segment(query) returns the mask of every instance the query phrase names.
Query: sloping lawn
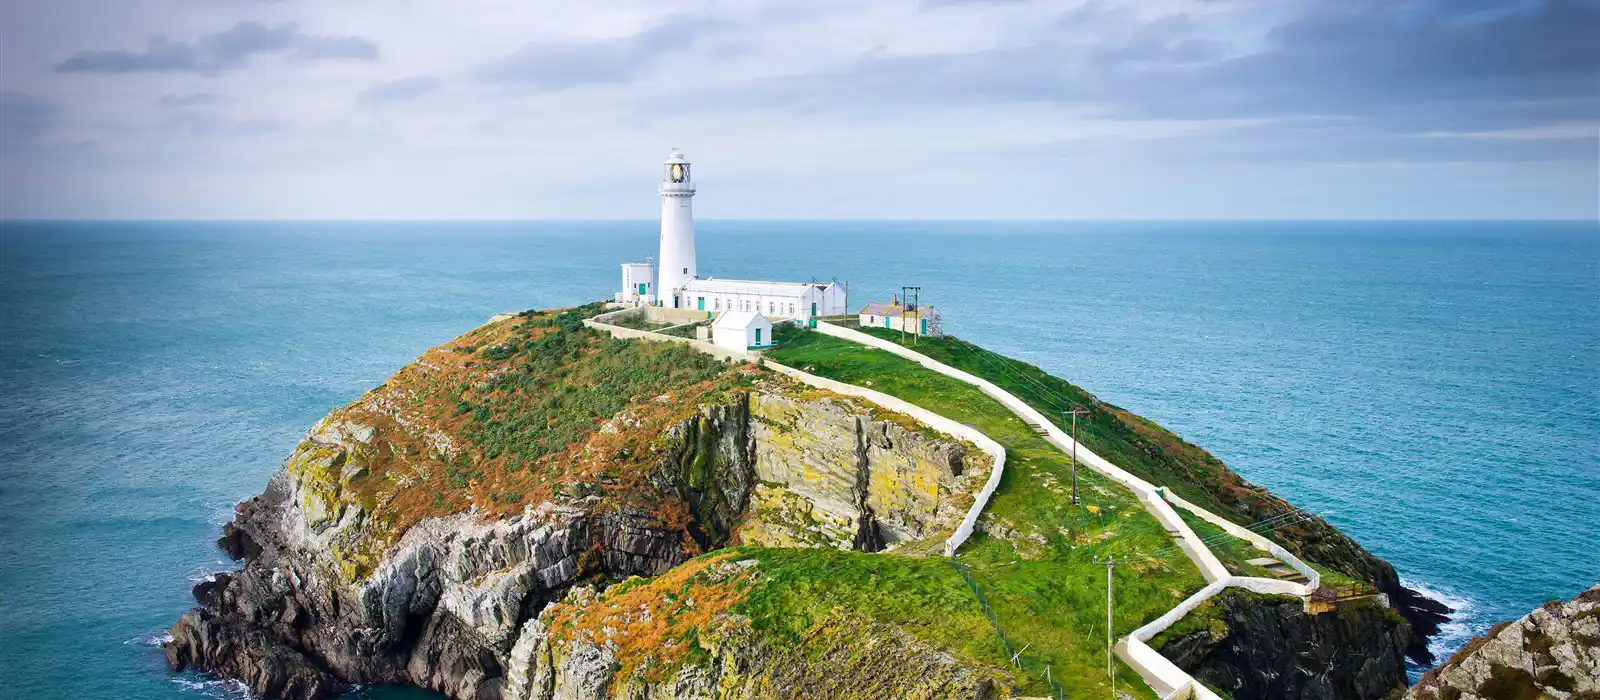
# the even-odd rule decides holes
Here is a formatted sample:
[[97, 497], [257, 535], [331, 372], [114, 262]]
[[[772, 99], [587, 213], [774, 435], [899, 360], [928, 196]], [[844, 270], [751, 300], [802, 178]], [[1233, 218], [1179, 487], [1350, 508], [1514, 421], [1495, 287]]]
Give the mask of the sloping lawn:
[[[967, 566], [996, 615], [1000, 627], [1016, 647], [1050, 667], [1052, 676], [1070, 691], [1091, 696], [1109, 696], [1105, 672], [1105, 568], [1094, 563], [1096, 557], [1128, 557], [1132, 563], [1116, 569], [1115, 636], [1120, 637], [1161, 614], [1205, 584], [1188, 560], [1157, 556], [1175, 543], [1127, 490], [1083, 467], [1077, 469], [1081, 505], [1071, 505], [1071, 460], [1001, 405], [975, 388], [884, 351], [813, 332], [792, 334], [768, 358], [815, 374], [884, 392], [979, 429], [1007, 448], [1006, 473], [981, 522], [986, 530], [964, 545], [956, 560]], [[1118, 687], [1139, 697], [1152, 696], [1136, 673], [1119, 664]]]

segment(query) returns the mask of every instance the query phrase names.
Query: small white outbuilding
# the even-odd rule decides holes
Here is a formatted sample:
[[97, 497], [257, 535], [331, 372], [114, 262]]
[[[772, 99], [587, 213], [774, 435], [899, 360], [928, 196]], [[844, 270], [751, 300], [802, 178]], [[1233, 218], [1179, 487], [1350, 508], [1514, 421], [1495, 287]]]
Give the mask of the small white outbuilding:
[[712, 324], [713, 345], [739, 353], [772, 347], [772, 324], [767, 318], [755, 311], [723, 311]]

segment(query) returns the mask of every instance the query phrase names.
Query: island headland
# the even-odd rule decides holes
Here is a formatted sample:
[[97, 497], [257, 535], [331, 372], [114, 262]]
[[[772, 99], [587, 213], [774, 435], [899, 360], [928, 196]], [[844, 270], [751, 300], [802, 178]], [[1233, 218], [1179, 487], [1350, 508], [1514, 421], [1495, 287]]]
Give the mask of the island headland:
[[942, 314], [915, 296], [871, 303], [847, 315], [844, 284], [702, 279], [694, 265], [689, 162], [676, 151], [663, 167], [662, 262], [622, 265], [622, 291], [604, 303], [503, 315], [425, 354], [309, 430], [261, 494], [239, 504], [218, 545], [243, 566], [196, 585], [197, 606], [175, 623], [163, 648], [170, 666], [242, 681], [260, 698], [325, 699], [362, 684], [411, 684], [461, 699], [989, 698], [1127, 695], [1138, 698], [1395, 698], [1406, 692], [1405, 656], [1427, 663], [1426, 641], [1449, 610], [1402, 586], [1393, 568], [1322, 519], [1248, 483], [1204, 450], [1041, 369], [944, 334]]

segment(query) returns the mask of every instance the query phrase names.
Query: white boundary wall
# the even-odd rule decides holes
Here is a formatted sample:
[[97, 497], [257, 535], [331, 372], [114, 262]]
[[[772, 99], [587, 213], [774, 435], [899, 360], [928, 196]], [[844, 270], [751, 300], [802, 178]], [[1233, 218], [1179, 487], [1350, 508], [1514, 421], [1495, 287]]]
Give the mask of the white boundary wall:
[[[1163, 700], [1222, 700], [1217, 695], [1145, 643], [1226, 588], [1235, 587], [1259, 593], [1307, 596], [1321, 583], [1319, 574], [1280, 546], [1261, 536], [1153, 485], [1103, 459], [1081, 444], [1076, 446], [1080, 463], [1130, 488], [1147, 509], [1172, 535], [1209, 584], [1163, 615], [1132, 632], [1114, 646], [1119, 657], [1139, 674]], [[766, 359], [775, 370], [820, 388], [864, 398], [885, 408], [910, 415], [941, 432], [972, 441], [996, 460], [988, 480], [957, 532], [945, 542], [948, 556], [971, 536], [976, 521], [1001, 480], [1005, 456], [1003, 447], [980, 431], [894, 397], [868, 389], [812, 375]], [[974, 386], [1022, 418], [1046, 429], [1048, 441], [1064, 451], [1072, 451], [1073, 439], [1030, 405], [989, 381], [947, 365], [895, 343], [818, 320], [816, 330], [825, 334], [890, 352], [929, 369]], [[1273, 555], [1307, 577], [1310, 585], [1266, 578], [1233, 576], [1175, 511], [1169, 500], [1207, 521]], [[612, 314], [603, 314], [583, 322], [590, 327], [621, 337], [685, 343], [714, 356], [732, 361], [747, 359], [705, 342], [611, 325], [603, 322]]]
[[[971, 442], [991, 457], [993, 464], [989, 476], [957, 530], [946, 540], [944, 554], [949, 557], [972, 535], [977, 521], [1002, 479], [1006, 458], [1004, 447], [981, 431], [895, 397], [862, 387], [821, 377], [767, 359], [762, 362], [772, 369], [809, 385], [846, 395], [862, 398], [887, 410], [905, 414], [941, 433]], [[587, 326], [610, 333], [613, 337], [634, 338], [663, 342], [685, 343], [696, 349], [724, 360], [743, 361], [745, 357], [707, 342], [636, 329], [631, 329], [604, 323], [613, 314], [603, 314], [584, 321]]]
[[[1157, 492], [1156, 487], [1100, 457], [1080, 443], [1076, 446], [1079, 461], [1104, 476], [1127, 486], [1166, 530], [1173, 534], [1179, 546], [1199, 569], [1208, 583], [1229, 578], [1229, 572], [1177, 513]], [[1048, 433], [1046, 439], [1060, 449], [1071, 452], [1073, 444], [1071, 437], [1030, 405], [989, 381], [939, 362], [891, 341], [824, 322], [818, 322], [817, 330], [825, 334], [887, 351], [918, 363], [924, 367], [974, 386], [1001, 403], [1018, 416], [1045, 429]]]
[[1172, 493], [1170, 489], [1163, 491], [1166, 499], [1238, 538], [1247, 541], [1257, 548], [1267, 552], [1297, 571], [1308, 580], [1308, 584], [1291, 584], [1306, 589], [1302, 592], [1296, 591], [1289, 594], [1298, 595], [1307, 595], [1320, 586], [1320, 573], [1277, 544], [1267, 539], [1258, 533], [1216, 515]]
[[[1139, 673], [1164, 700], [1191, 698], [1199, 700], [1221, 700], [1217, 695], [1145, 643], [1227, 587], [1238, 587], [1254, 592], [1308, 596], [1321, 581], [1317, 572], [1270, 540], [1173, 495], [1169, 489], [1160, 489], [1111, 463], [1079, 443], [1077, 447], [1078, 459], [1093, 470], [1130, 488], [1151, 513], [1173, 535], [1178, 545], [1200, 570], [1208, 585], [1163, 615], [1129, 634], [1115, 646], [1120, 658]], [[1280, 580], [1232, 575], [1170, 505], [1168, 500], [1279, 558], [1308, 578], [1309, 585]], [[816, 329], [825, 334], [890, 352], [937, 372], [975, 386], [1025, 420], [1044, 427], [1048, 440], [1064, 451], [1071, 451], [1073, 439], [1030, 405], [987, 380], [939, 362], [899, 344], [861, 332], [819, 321]]]
[[886, 409], [909, 415], [933, 429], [951, 436], [972, 442], [992, 458], [994, 465], [986, 482], [959, 527], [946, 541], [944, 555], [949, 556], [972, 535], [977, 520], [1001, 481], [1006, 457], [1004, 448], [999, 443], [977, 429], [931, 412], [926, 409], [898, 398], [865, 388], [817, 376], [767, 359], [763, 362], [775, 371], [798, 379], [807, 384], [839, 393], [864, 398]]

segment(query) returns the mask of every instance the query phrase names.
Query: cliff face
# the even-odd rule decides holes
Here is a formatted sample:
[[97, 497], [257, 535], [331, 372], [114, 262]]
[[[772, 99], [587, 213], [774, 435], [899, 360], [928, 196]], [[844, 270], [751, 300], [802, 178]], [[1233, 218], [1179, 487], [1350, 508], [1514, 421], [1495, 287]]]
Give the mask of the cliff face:
[[1218, 608], [1201, 629], [1174, 633], [1160, 649], [1162, 654], [1211, 687], [1227, 692], [1235, 700], [1269, 700], [1288, 697], [1309, 700], [1361, 699], [1376, 700], [1395, 695], [1404, 684], [1403, 652], [1409, 640], [1409, 626], [1397, 615], [1372, 598], [1337, 604], [1321, 614], [1309, 614], [1299, 599], [1259, 595], [1229, 590], [1206, 604]]
[[[358, 683], [411, 683], [459, 698], [601, 698], [625, 687], [629, 698], [698, 698], [710, 687], [729, 697], [845, 697], [801, 680], [825, 677], [855, 690], [892, 687], [903, 697], [987, 697], [1007, 675], [884, 622], [849, 616], [819, 622], [805, 644], [778, 645], [734, 605], [776, 584], [753, 559], [680, 567], [694, 556], [741, 541], [873, 551], [895, 543], [909, 551], [943, 539], [957, 522], [990, 469], [982, 452], [845, 397], [808, 390], [750, 368], [702, 367], [702, 373], [657, 385], [538, 463], [493, 453], [486, 441], [462, 444], [474, 427], [447, 424], [454, 415], [486, 417], [471, 405], [435, 412], [406, 388], [441, 383], [445, 363], [436, 350], [380, 388], [315, 425], [261, 495], [240, 504], [219, 545], [245, 565], [195, 588], [200, 606], [179, 620], [165, 649], [170, 664], [241, 680], [262, 697], [321, 698]], [[670, 572], [705, 588], [694, 621], [657, 641], [684, 646], [677, 655], [660, 653], [565, 624], [606, 599], [592, 589], [632, 577], [661, 577]], [[546, 485], [537, 502], [521, 499], [535, 484]], [[647, 600], [672, 600], [678, 589], [663, 588]], [[471, 376], [493, 377], [493, 365]]]
[[1495, 626], [1488, 633], [1473, 640], [1441, 666], [1426, 673], [1406, 695], [1406, 700], [1594, 700], [1600, 697], [1600, 584], [1568, 601], [1552, 601], [1520, 619]]
[[[240, 504], [218, 544], [244, 566], [195, 587], [198, 606], [178, 620], [164, 649], [170, 665], [242, 680], [260, 698], [322, 698], [361, 683], [406, 683], [471, 700], [867, 698], [1000, 698], [1041, 683], [1018, 675], [990, 620], [954, 567], [933, 554], [959, 523], [994, 466], [980, 450], [857, 400], [804, 386], [754, 365], [725, 365], [677, 345], [607, 339], [581, 327], [588, 309], [523, 314], [485, 326], [427, 353], [374, 390], [315, 424], [260, 495]], [[1235, 697], [1369, 698], [1397, 688], [1408, 627], [1375, 604], [1349, 604], [1318, 616], [1253, 595], [1220, 599], [1206, 625], [1172, 635], [1164, 652]], [[1393, 571], [1319, 520], [1292, 541], [1381, 580]], [[1221, 477], [1197, 478], [1198, 488], [1234, 496], [1252, 489], [1217, 464]], [[1184, 452], [1150, 438], [1144, 464]], [[1044, 572], [1051, 595], [1064, 586], [1056, 572]], [[1266, 495], [1223, 503], [1282, 503]], [[1019, 606], [1033, 588], [1003, 593]], [[1046, 496], [1040, 508], [1063, 507]]]

